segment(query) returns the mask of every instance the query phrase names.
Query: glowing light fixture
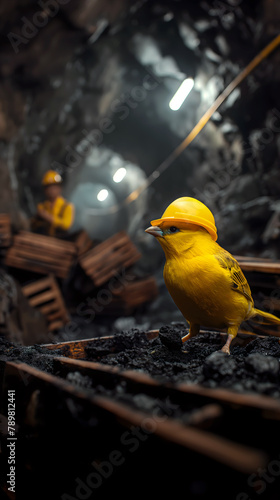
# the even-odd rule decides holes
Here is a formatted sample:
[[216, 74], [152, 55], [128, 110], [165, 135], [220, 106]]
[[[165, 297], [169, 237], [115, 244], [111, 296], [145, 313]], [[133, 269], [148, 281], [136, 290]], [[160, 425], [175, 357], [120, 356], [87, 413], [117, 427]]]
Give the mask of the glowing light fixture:
[[174, 111], [178, 110], [182, 105], [186, 98], [188, 96], [194, 85], [194, 81], [193, 78], [186, 78], [182, 83], [173, 97], [170, 101], [169, 104], [170, 109]]
[[122, 181], [124, 178], [126, 174], [126, 168], [122, 167], [121, 166], [115, 173], [113, 177], [114, 182], [118, 183]]
[[107, 189], [102, 189], [98, 192], [97, 197], [98, 201], [100, 201], [101, 202], [106, 200], [108, 196], [108, 194], [109, 194]]

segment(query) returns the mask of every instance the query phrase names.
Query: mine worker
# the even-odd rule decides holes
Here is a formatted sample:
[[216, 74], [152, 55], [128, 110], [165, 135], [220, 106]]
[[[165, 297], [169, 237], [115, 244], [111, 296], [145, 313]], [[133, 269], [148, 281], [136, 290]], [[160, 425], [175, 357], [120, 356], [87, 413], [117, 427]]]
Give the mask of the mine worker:
[[43, 202], [38, 204], [37, 209], [37, 213], [31, 223], [32, 230], [37, 233], [44, 234], [51, 236], [64, 238], [66, 236], [74, 221], [74, 206], [63, 198], [61, 195], [62, 191], [62, 179], [59, 173], [53, 170], [49, 170], [45, 174], [42, 180], [42, 185], [44, 188], [46, 200]]

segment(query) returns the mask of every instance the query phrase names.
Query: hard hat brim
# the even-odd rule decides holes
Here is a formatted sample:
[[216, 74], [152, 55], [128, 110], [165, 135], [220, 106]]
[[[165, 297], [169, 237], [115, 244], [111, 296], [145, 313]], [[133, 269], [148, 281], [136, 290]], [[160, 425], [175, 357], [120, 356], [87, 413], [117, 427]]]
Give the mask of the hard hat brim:
[[217, 239], [217, 230], [215, 225], [205, 219], [202, 218], [197, 216], [190, 216], [186, 215], [184, 218], [172, 217], [165, 217], [158, 219], [152, 220], [151, 223], [152, 226], [159, 226], [164, 223], [170, 223], [174, 224], [175, 223], [182, 227], [187, 224], [194, 224], [205, 228], [211, 236], [214, 241], [218, 240]]
[[62, 179], [61, 175], [57, 172], [53, 170], [50, 170], [46, 172], [42, 180], [42, 185], [45, 186], [54, 185], [58, 185], [62, 183]]

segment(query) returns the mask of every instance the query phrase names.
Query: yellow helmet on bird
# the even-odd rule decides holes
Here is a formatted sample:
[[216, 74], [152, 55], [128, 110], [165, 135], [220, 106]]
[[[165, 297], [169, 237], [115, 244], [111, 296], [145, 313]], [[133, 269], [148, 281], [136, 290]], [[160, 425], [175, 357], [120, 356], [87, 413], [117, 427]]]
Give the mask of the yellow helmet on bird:
[[206, 229], [215, 242], [217, 239], [217, 230], [214, 217], [209, 208], [197, 199], [189, 197], [181, 197], [172, 202], [167, 208], [160, 219], [158, 219], [151, 221], [151, 226], [160, 226], [163, 222], [168, 222], [172, 224], [176, 224], [180, 227], [190, 223], [200, 226]]
[[47, 186], [55, 184], [61, 184], [62, 182], [62, 178], [59, 173], [53, 170], [48, 170], [45, 174], [42, 180], [42, 185], [46, 187]]

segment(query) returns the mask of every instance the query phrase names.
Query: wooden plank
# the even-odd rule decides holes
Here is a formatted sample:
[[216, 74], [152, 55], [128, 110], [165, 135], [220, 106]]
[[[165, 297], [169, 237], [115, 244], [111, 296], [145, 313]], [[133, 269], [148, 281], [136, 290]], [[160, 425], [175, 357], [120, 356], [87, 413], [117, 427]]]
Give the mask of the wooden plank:
[[29, 258], [31, 257], [27, 258], [22, 257], [17, 254], [17, 248], [13, 246], [13, 247], [9, 248], [6, 254], [6, 259], [9, 260], [13, 260], [18, 261], [19, 265], [21, 262], [22, 264], [26, 263], [26, 265], [29, 264], [33, 264], [41, 267], [44, 271], [40, 271], [38, 272], [43, 272], [45, 273], [45, 269], [49, 269], [48, 274], [51, 274], [51, 270], [58, 271], [69, 271], [69, 265], [67, 266], [63, 266], [59, 263], [53, 263], [43, 262], [39, 260], [36, 258], [39, 254], [35, 257]]
[[61, 312], [59, 307], [57, 303], [55, 302], [51, 302], [51, 303], [41, 306], [40, 305], [40, 310], [43, 315], [47, 316], [51, 313], [58, 310]]
[[[112, 254], [114, 254], [117, 250], [123, 246], [128, 244], [132, 244], [127, 235], [125, 235], [118, 238], [117, 241], [110, 243], [110, 239], [106, 240], [93, 248], [88, 252], [81, 258], [79, 259], [79, 263], [83, 266], [87, 266], [92, 264], [93, 262], [101, 260], [100, 258], [104, 260], [108, 258]], [[116, 234], [114, 238], [117, 236]]]
[[45, 242], [33, 240], [25, 238], [23, 238], [19, 235], [15, 235], [14, 240], [14, 242], [15, 246], [19, 247], [28, 248], [34, 248], [40, 251], [43, 249], [46, 252], [57, 255], [63, 255], [72, 256], [73, 259], [74, 257], [74, 252], [72, 252], [72, 246], [68, 252], [65, 248], [55, 245], [46, 245]]
[[52, 322], [48, 325], [48, 330], [51, 331], [59, 330], [60, 329], [64, 327], [65, 323], [61, 320], [57, 320]]
[[125, 266], [116, 266], [108, 271], [107, 270], [107, 274], [101, 273], [97, 276], [90, 276], [95, 286], [98, 287], [108, 282], [111, 278], [115, 277], [120, 270], [124, 267], [127, 268], [131, 265], [136, 262], [134, 258], [131, 259], [126, 261]]
[[264, 273], [279, 274], [280, 272], [280, 263], [278, 262], [273, 263], [267, 262], [241, 262], [240, 266], [243, 271], [254, 271]]
[[[94, 281], [95, 286], [100, 286], [107, 282], [110, 278], [114, 277], [120, 271], [120, 267], [115, 267], [115, 268], [111, 270], [112, 271], [105, 276], [102, 276], [102, 274], [99, 278], [95, 278]], [[124, 267], [127, 269], [128, 268], [135, 263], [138, 259], [135, 256], [128, 260], [127, 260]]]
[[73, 249], [74, 252], [75, 250], [75, 243], [70, 241], [46, 235], [43, 235], [32, 232], [26, 231], [21, 231], [16, 235], [19, 237], [26, 240], [27, 241], [35, 241], [42, 242], [42, 244], [46, 243], [46, 245], [52, 245], [56, 247], [61, 247], [65, 248], [65, 250], [69, 249]]
[[[90, 344], [95, 341], [100, 341], [100, 339], [105, 340], [112, 339], [112, 336], [105, 336], [101, 337], [96, 337], [87, 339], [61, 342], [59, 343], [44, 344], [41, 346], [51, 350], [56, 350], [63, 351], [63, 355], [72, 358], [78, 359], [86, 357], [85, 348]], [[151, 330], [145, 333], [146, 337], [150, 340], [158, 336], [158, 330]]]
[[254, 262], [264, 262], [273, 263], [278, 262], [269, 258], [256, 257], [246, 256], [234, 255], [234, 258], [239, 261]]
[[57, 276], [65, 279], [68, 275], [69, 270], [61, 266], [56, 266], [48, 264], [43, 265], [39, 262], [31, 260], [27, 260], [14, 256], [12, 252], [13, 248], [12, 246], [8, 251], [5, 257], [5, 263], [7, 266], [14, 267], [42, 274], [46, 274], [53, 273]]
[[108, 265], [116, 259], [121, 255], [126, 253], [127, 252], [131, 252], [131, 250], [134, 250], [129, 241], [122, 246], [122, 247], [118, 248], [106, 253], [107, 252], [101, 253], [103, 254], [94, 255], [84, 263], [83, 264], [84, 269], [90, 269], [94, 267], [99, 267], [103, 266]]
[[132, 262], [130, 261], [136, 262], [139, 258], [140, 254], [131, 250], [127, 250], [126, 252], [119, 255], [118, 254], [114, 255], [111, 259], [107, 259], [107, 263], [104, 263], [104, 265], [99, 265], [99, 263], [95, 265], [88, 269], [88, 273], [92, 276], [98, 277], [99, 274], [103, 274], [115, 269], [115, 272], [122, 267], [128, 267], [127, 262]]
[[[60, 255], [65, 254], [74, 256], [74, 252], [72, 251], [73, 247], [72, 246], [72, 242], [68, 242], [70, 243], [70, 247], [68, 248], [55, 244], [49, 244], [49, 242], [46, 244], [45, 240], [40, 240], [29, 238], [22, 237], [20, 234], [18, 234], [14, 236], [14, 242], [16, 246], [24, 247], [29, 248], [43, 249], [47, 252], [56, 254]], [[31, 233], [32, 235], [35, 233]]]
[[50, 289], [43, 293], [41, 293], [29, 299], [29, 302], [32, 307], [35, 307], [41, 304], [43, 304], [52, 300], [53, 302], [56, 298], [56, 293], [53, 291], [55, 290]]
[[[86, 339], [80, 340], [70, 341], [48, 344], [43, 344], [42, 347], [45, 347], [50, 350], [55, 351], [59, 351], [59, 353], [70, 358], [78, 359], [82, 358], [86, 358], [86, 354], [85, 349], [89, 345], [95, 340], [101, 338], [97, 337], [95, 338]], [[110, 336], [106, 336], [102, 339], [110, 339]]]
[[119, 241], [124, 242], [126, 242], [128, 238], [127, 234], [124, 232], [120, 232], [113, 235], [113, 236], [98, 244], [92, 249], [82, 256], [82, 260], [85, 261], [93, 254], [95, 255], [102, 253], [111, 248], [114, 248], [115, 244]]
[[0, 214], [0, 247], [4, 248], [8, 248], [11, 245], [12, 241], [12, 234], [11, 219], [9, 214]]
[[85, 255], [82, 259], [86, 263], [90, 261], [98, 260], [105, 255], [110, 255], [115, 253], [116, 252], [125, 245], [128, 244], [133, 245], [133, 244], [126, 234], [123, 236], [119, 237], [116, 242], [110, 243], [110, 239], [103, 242], [97, 245]]
[[38, 280], [23, 286], [22, 289], [24, 295], [28, 297], [28, 296], [32, 295], [37, 292], [41, 291], [52, 286], [53, 280], [52, 276], [48, 276], [48, 277]]
[[68, 269], [61, 266], [61, 267], [56, 266], [45, 263], [45, 264], [32, 260], [26, 260], [18, 257], [14, 257], [11, 259], [7, 259], [5, 264], [12, 267], [16, 267], [18, 268], [35, 272], [42, 274], [46, 274], [53, 273], [57, 276], [62, 278], [66, 278], [68, 274]]
[[245, 262], [240, 262], [240, 266], [244, 272], [245, 271], [258, 272], [276, 274], [280, 274], [280, 262], [271, 263], [262, 261], [263, 262], [251, 262], [243, 261]]
[[18, 247], [14, 247], [15, 253], [17, 257], [29, 259], [37, 260], [43, 263], [48, 263], [56, 265], [58, 263], [64, 267], [70, 267], [72, 263], [72, 256], [68, 255], [52, 255], [48, 253], [44, 253], [43, 249], [41, 249], [39, 255], [37, 249], [31, 248], [30, 249], [17, 246]]
[[55, 258], [66, 258], [70, 261], [74, 259], [75, 255], [70, 252], [66, 252], [64, 248], [42, 245], [36, 242], [28, 242], [24, 240], [23, 241], [15, 236], [14, 241], [14, 247], [17, 249], [21, 249], [34, 252], [35, 253], [39, 253], [44, 252], [44, 254], [52, 256]]
[[127, 250], [118, 254], [104, 262], [98, 264], [88, 269], [88, 271], [92, 277], [98, 278], [100, 274], [104, 274], [112, 269], [118, 269], [121, 267], [126, 267], [126, 261], [130, 261], [132, 257], [133, 258], [138, 260], [139, 256], [139, 252], [135, 253], [133, 249], [128, 248]]
[[21, 231], [15, 237], [15, 241], [37, 245], [39, 245], [47, 248], [51, 248], [63, 250], [67, 253], [76, 254], [76, 247], [74, 242], [69, 241], [65, 241], [61, 239], [43, 235], [39, 235], [31, 232]]
[[28, 299], [30, 305], [37, 308], [45, 316], [48, 323], [48, 329], [51, 331], [60, 328], [69, 321], [69, 316], [62, 297], [61, 292], [54, 277], [52, 275], [47, 278], [39, 280], [37, 282], [29, 284], [23, 287], [23, 292]]

